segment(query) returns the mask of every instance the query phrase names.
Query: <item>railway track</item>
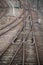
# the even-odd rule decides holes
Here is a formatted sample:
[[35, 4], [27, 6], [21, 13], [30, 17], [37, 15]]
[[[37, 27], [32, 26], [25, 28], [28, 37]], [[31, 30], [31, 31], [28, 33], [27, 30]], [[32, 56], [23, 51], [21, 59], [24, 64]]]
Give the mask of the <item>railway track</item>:
[[[0, 50], [0, 56], [2, 56], [3, 54], [9, 46], [11, 44], [10, 42], [14, 38], [14, 41], [17, 37], [23, 28], [23, 20], [21, 19], [18, 21], [18, 24], [16, 24], [16, 21], [15, 24], [12, 25], [13, 26], [13, 25], [17, 25], [11, 28], [10, 30], [6, 31], [6, 29], [2, 31], [2, 34], [0, 35], [0, 44], [1, 44], [1, 46], [0, 46], [1, 48], [0, 48], [1, 50]], [[5, 39], [7, 39], [5, 43]], [[23, 15], [22, 17], [24, 17]], [[17, 29], [17, 27], [19, 28]], [[4, 45], [2, 46], [2, 44]], [[7, 46], [5, 46], [7, 44]], [[13, 35], [13, 34], [15, 34]], [[11, 37], [13, 37], [11, 38]], [[28, 14], [28, 13], [27, 13]], [[27, 16], [27, 15], [26, 16]], [[9, 26], [10, 27], [10, 26]], [[16, 30], [15, 30], [16, 29]], [[5, 31], [6, 31], [6, 32]], [[8, 39], [7, 38], [8, 38]], [[1, 40], [2, 40], [2, 41]], [[4, 43], [4, 44], [3, 44]], [[9, 44], [8, 44], [9, 43]], [[5, 48], [4, 48], [5, 47]]]
[[[36, 43], [37, 43], [36, 39], [35, 39], [35, 34], [33, 30], [33, 25], [32, 25], [32, 28], [28, 36], [26, 37], [27, 38], [27, 40], [25, 40], [26, 33], [25, 35], [24, 34], [22, 35], [24, 37], [22, 38], [22, 42], [23, 43], [21, 47], [22, 51], [20, 51], [20, 48], [19, 51], [14, 58], [12, 62], [10, 65], [40, 65], [39, 56], [38, 54], [37, 44]], [[21, 55], [20, 53], [22, 53], [22, 56]], [[27, 29], [28, 30], [28, 29]], [[22, 57], [22, 58], [21, 58]]]
[[24, 20], [22, 19], [20, 19], [20, 21], [19, 19], [17, 23], [17, 21], [11, 25], [6, 28], [4, 28], [4, 29], [0, 31], [0, 36], [4, 34], [14, 28], [18, 25]]
[[[22, 46], [22, 42], [17, 40], [16, 41], [14, 44], [12, 44], [8, 47], [7, 50], [3, 53], [3, 55], [1, 56], [1, 58], [0, 58], [0, 63], [1, 65], [6, 65], [7, 63], [8, 62], [9, 65], [11, 62], [13, 60], [14, 56], [15, 56], [19, 49], [20, 49], [21, 46]], [[22, 37], [23, 32], [22, 32], [20, 37]], [[27, 34], [27, 32], [25, 34]], [[14, 51], [15, 53], [13, 53]], [[19, 45], [20, 45], [20, 48]], [[17, 48], [18, 45], [18, 48]], [[16, 47], [16, 50], [15, 47]], [[11, 56], [8, 55], [11, 55]], [[27, 35], [26, 36], [27, 37]], [[10, 52], [12, 52], [10, 53]], [[20, 39], [20, 38], [19, 38]], [[22, 40], [22, 39], [21, 39]], [[20, 43], [20, 44], [19, 44]], [[18, 50], [17, 49], [18, 49]], [[15, 50], [15, 51], [14, 50]], [[9, 54], [10, 53], [10, 54]], [[11, 53], [12, 53], [12, 54]], [[12, 55], [13, 55], [13, 56]], [[11, 56], [12, 56], [12, 57]]]
[[[33, 19], [34, 18], [34, 16], [32, 16], [33, 14], [36, 13], [36, 16], [37, 16], [37, 10], [33, 10], [33, 8], [30, 9], [30, 12], [31, 14], [30, 15], [31, 17], [30, 18], [31, 18], [31, 21], [29, 19], [27, 20], [25, 19], [27, 22], [25, 23], [26, 25], [25, 29], [22, 30], [22, 31], [20, 30], [20, 32], [19, 35], [17, 35], [16, 40], [14, 36], [12, 40], [11, 43], [8, 48], [6, 49], [6, 51], [1, 55], [1, 57], [0, 57], [0, 65], [43, 65], [42, 56], [41, 56], [42, 54], [41, 53], [43, 52], [41, 51], [41, 53], [40, 53], [40, 49], [43, 50], [42, 46], [37, 46], [37, 41], [36, 38], [38, 39], [40, 36], [37, 38], [37, 35], [35, 36], [34, 30], [36, 29], [35, 29], [33, 24], [35, 23], [37, 18]], [[22, 19], [20, 19], [20, 18], [23, 18], [25, 16], [26, 19], [29, 14], [27, 15], [26, 16], [23, 14], [23, 16], [18, 17], [18, 19], [15, 20], [16, 23], [14, 23], [14, 21], [7, 25], [3, 27], [0, 30], [2, 31], [0, 32], [0, 36], [8, 32], [8, 31], [10, 31], [11, 29], [15, 28], [18, 24], [20, 24], [21, 22], [24, 21], [24, 19], [22, 20]], [[20, 22], [18, 21], [18, 23], [16, 22], [16, 20], [18, 20], [19, 18]], [[42, 44], [40, 42], [38, 43], [40, 45]], [[29, 21], [30, 23], [27, 23]], [[33, 21], [35, 22], [33, 23]], [[28, 26], [28, 24], [30, 25]], [[40, 47], [39, 49], [38, 47]], [[42, 63], [40, 63], [41, 61]], [[32, 25], [31, 22], [32, 22]], [[32, 12], [33, 11], [33, 13]], [[5, 31], [3, 32], [3, 31]], [[40, 39], [42, 39], [40, 38]], [[31, 10], [32, 10], [32, 11]], [[25, 13], [25, 12], [24, 12]], [[29, 18], [29, 17], [28, 17]], [[24, 25], [25, 26], [25, 25]], [[19, 31], [18, 31], [19, 32]], [[39, 40], [38, 40], [39, 41]], [[40, 56], [40, 57], [39, 57]]]
[[[27, 25], [26, 25], [21, 33], [20, 32], [18, 36], [15, 41], [14, 38], [11, 43], [12, 43], [6, 51], [1, 57], [0, 61], [0, 65], [40, 65], [38, 53], [36, 42], [37, 44], [37, 42], [35, 38], [35, 35], [33, 29], [33, 24], [32, 26], [28, 23], [32, 21], [27, 21], [30, 19], [27, 19], [26, 22]], [[30, 29], [29, 30], [29, 28], [30, 28]]]
[[[38, 60], [36, 48], [35, 42], [36, 43], [33, 36], [32, 37], [32, 32], [30, 32], [29, 36], [27, 40], [28, 41], [24, 41], [24, 37], [23, 35], [22, 45], [15, 57], [13, 59], [11, 63], [9, 64], [12, 65], [39, 65]], [[18, 41], [20, 41], [19, 39]]]
[[[3, 65], [10, 65], [12, 61], [16, 55], [19, 51], [19, 50], [21, 47], [23, 43], [22, 42], [22, 38], [19, 38], [15, 41], [14, 40], [14, 44], [13, 42], [6, 51], [2, 56], [0, 60], [0, 64]], [[20, 37], [22, 37], [23, 31], [20, 35]], [[26, 37], [25, 36], [25, 38], [26, 38]]]
[[4, 26], [0, 31], [0, 36], [11, 30], [11, 29], [15, 27], [22, 22], [23, 22], [24, 16], [27, 18], [28, 14], [28, 12], [26, 16], [24, 15], [26, 14], [22, 14], [19, 18], [15, 20], [15, 23], [14, 21], [8, 25], [8, 26], [4, 28]]
[[9, 47], [0, 59], [0, 64], [3, 65], [8, 65], [12, 60], [12, 59], [14, 56], [18, 51], [21, 45], [21, 43], [19, 42], [15, 42], [15, 44], [11, 44]]
[[[15, 40], [23, 28], [23, 23], [22, 22], [15, 28], [14, 28], [10, 31], [0, 37], [0, 45], [1, 43], [0, 48], [0, 56], [5, 52], [9, 45], [10, 45], [13, 38], [14, 36], [14, 40]], [[1, 40], [2, 40], [2, 41], [1, 42]], [[5, 42], [5, 40], [6, 40], [6, 41]]]
[[[0, 26], [0, 30], [2, 30], [7, 27], [14, 23], [15, 21], [22, 17], [25, 13], [26, 12], [22, 12], [22, 14], [18, 17], [15, 18], [14, 16], [14, 20], [6, 24], [4, 24], [1, 28]], [[9, 16], [3, 16], [7, 18]], [[12, 15], [12, 17], [13, 17], [13, 16]], [[9, 19], [9, 21], [10, 21], [10, 20]]]

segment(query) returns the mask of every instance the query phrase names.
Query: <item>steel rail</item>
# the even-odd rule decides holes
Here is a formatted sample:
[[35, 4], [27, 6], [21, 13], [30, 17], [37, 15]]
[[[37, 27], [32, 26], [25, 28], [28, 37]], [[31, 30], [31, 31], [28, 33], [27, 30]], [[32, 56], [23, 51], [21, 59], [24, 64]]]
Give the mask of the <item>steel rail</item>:
[[[33, 22], [32, 13], [30, 3], [29, 5], [30, 9], [29, 10], [31, 17], [31, 21], [29, 22], [32, 22], [31, 28], [32, 32], [32, 36], [34, 36], [34, 40], [36, 51], [37, 57], [38, 65], [40, 65], [39, 57], [38, 52], [37, 46], [36, 43], [35, 35], [33, 30], [34, 26], [33, 28]], [[34, 9], [33, 8], [33, 10], [34, 10]]]
[[37, 43], [35, 35], [35, 32], [33, 32], [34, 40], [36, 51], [38, 63], [38, 65], [40, 65], [39, 54], [38, 53], [37, 44], [35, 43]]
[[34, 26], [32, 15], [32, 14], [31, 12], [31, 16], [32, 24], [32, 32], [35, 45], [36, 53], [37, 57], [38, 65], [40, 65], [39, 54], [38, 54], [37, 43], [36, 45], [37, 42], [35, 37]]
[[[10, 30], [15, 27], [20, 23], [23, 22], [24, 19], [22, 19], [19, 23], [14, 26], [14, 24], [12, 27], [5, 31], [0, 34], [0, 36], [4, 34]], [[26, 15], [25, 17], [27, 17]], [[11, 26], [11, 25], [10, 24], [10, 26]]]
[[[1, 30], [2, 30], [10, 25], [14, 23], [15, 20], [16, 23], [17, 18], [9, 24], [0, 29]], [[21, 15], [21, 16], [18, 17], [18, 20], [23, 14], [24, 16], [24, 11]]]
[[[0, 36], [6, 33], [17, 26], [18, 25], [23, 21], [23, 18], [20, 22], [19, 20], [19, 23], [14, 26], [15, 25], [11, 26], [13, 27], [9, 26], [9, 30], [8, 28], [6, 31], [0, 33]], [[11, 27], [12, 28], [10, 28], [10, 27]]]
[[0, 59], [3, 55], [11, 45], [11, 44], [0, 54]]
[[[40, 65], [39, 54], [38, 54], [37, 43], [36, 45], [37, 42], [35, 36], [34, 28], [34, 24], [32, 16], [32, 12], [31, 14], [31, 18], [32, 22], [32, 32], [35, 45], [36, 53], [37, 57], [38, 65]], [[31, 10], [31, 9], [30, 8], [30, 10]], [[34, 10], [34, 9], [33, 8], [33, 10]]]
[[[33, 24], [33, 18], [32, 20], [32, 32], [35, 45], [36, 53], [37, 57], [38, 65], [40, 65], [39, 54], [38, 54], [37, 43], [36, 45], [37, 42], [35, 36], [35, 34]], [[31, 16], [32, 18], [32, 15]]]
[[23, 44], [21, 41], [20, 45], [21, 44], [17, 50], [15, 54], [8, 65], [11, 65], [15, 57], [19, 51]]
[[24, 40], [23, 43], [23, 61], [22, 65], [24, 65], [25, 55], [24, 43]]
[[19, 29], [17, 33], [15, 36], [16, 37], [13, 37], [10, 43], [12, 43], [1, 53], [0, 57], [2, 57], [2, 56], [11, 45], [13, 42], [12, 40], [14, 39], [15, 40], [18, 36], [22, 30], [23, 29], [23, 25], [20, 31]]

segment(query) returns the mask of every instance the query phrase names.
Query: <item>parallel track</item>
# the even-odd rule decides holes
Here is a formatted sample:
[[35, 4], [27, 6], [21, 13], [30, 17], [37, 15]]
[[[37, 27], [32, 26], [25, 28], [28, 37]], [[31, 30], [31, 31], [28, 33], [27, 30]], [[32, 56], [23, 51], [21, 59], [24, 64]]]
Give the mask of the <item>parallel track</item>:
[[[0, 29], [1, 30], [2, 30], [7, 27], [11, 25], [11, 24], [15, 24], [13, 23], [17, 21], [17, 17], [16, 19], [7, 25], [5, 25], [1, 28]], [[24, 11], [21, 15], [21, 16], [18, 17], [18, 19], [22, 17], [24, 15]], [[6, 17], [6, 16], [5, 15], [5, 17]]]
[[[23, 31], [19, 34], [19, 36], [16, 38], [16, 41], [14, 41], [14, 39], [13, 39], [12, 43], [9, 48], [6, 50], [6, 52], [3, 54], [3, 56], [1, 57], [1, 59], [0, 59], [0, 65], [40, 65], [40, 62], [39, 62], [38, 49], [37, 49], [37, 45], [36, 44], [37, 42], [35, 38], [34, 30], [33, 30], [33, 22], [32, 22], [32, 26], [30, 25], [31, 28], [30, 28], [30, 30], [28, 29], [29, 27], [27, 26], [27, 30], [26, 27], [24, 27], [25, 29], [23, 29]], [[34, 20], [31, 20], [30, 22]], [[27, 21], [28, 22], [28, 21]], [[29, 24], [29, 23], [28, 23]]]
[[[30, 27], [32, 28], [30, 34], [29, 32], [29, 36], [25, 37], [28, 39], [26, 40], [25, 41], [23, 37], [22, 44], [23, 42], [23, 44], [21, 48], [22, 48], [22, 52], [19, 50], [18, 54], [20, 55], [18, 55], [16, 54], [17, 57], [14, 58], [11, 64], [9, 65], [40, 65], [39, 57], [38, 53], [37, 44], [36, 46], [37, 40], [36, 42], [35, 35], [33, 29], [33, 25]], [[21, 59], [22, 59], [20, 62], [20, 57], [17, 56], [20, 56], [21, 54], [19, 53], [22, 53], [22, 57]], [[22, 36], [24, 37], [24, 35]], [[25, 34], [25, 33], [24, 32], [24, 34]], [[19, 59], [18, 60], [18, 58], [19, 58]]]
[[[24, 18], [24, 15], [26, 14], [22, 14], [19, 18], [14, 21], [5, 27], [3, 27], [0, 31], [0, 36], [6, 33], [15, 27], [22, 22], [23, 22]], [[27, 19], [28, 13], [27, 16], [25, 16]], [[19, 19], [20, 17], [20, 21]], [[18, 22], [17, 23], [17, 21], [18, 21]]]

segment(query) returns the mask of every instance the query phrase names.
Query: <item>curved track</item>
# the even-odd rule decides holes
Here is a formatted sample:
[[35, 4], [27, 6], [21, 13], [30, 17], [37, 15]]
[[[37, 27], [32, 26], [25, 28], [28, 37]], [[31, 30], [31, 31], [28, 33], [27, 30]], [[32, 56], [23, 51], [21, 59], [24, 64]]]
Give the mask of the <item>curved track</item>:
[[[18, 36], [15, 38], [15, 36], [12, 37], [12, 39], [10, 40], [10, 45], [7, 49], [3, 54], [2, 56], [0, 56], [0, 65], [43, 65], [43, 63], [41, 63], [42, 62], [41, 56], [40, 57], [41, 54], [40, 51], [37, 45], [37, 40], [38, 40], [38, 42], [40, 41], [38, 40], [37, 35], [35, 34], [35, 30], [38, 28], [36, 27], [36, 29], [35, 29], [34, 24], [36, 22], [36, 19], [37, 19], [37, 15], [36, 16], [34, 15], [35, 13], [33, 12], [33, 10], [28, 12], [27, 15], [26, 14], [24, 16], [25, 16], [25, 18], [21, 17], [20, 18], [23, 18], [22, 20], [21, 19], [18, 20], [18, 23], [17, 22], [11, 25], [15, 27], [11, 27], [11, 29], [9, 28], [9, 30], [7, 31], [7, 32], [4, 32], [4, 34], [9, 34], [8, 31], [11, 31], [12, 29], [13, 28], [13, 30], [16, 28], [17, 29], [18, 27], [17, 25], [19, 25], [22, 24], [21, 26], [22, 28], [21, 28], [18, 31], [16, 31], [17, 33], [16, 35]], [[29, 15], [31, 16], [29, 20]], [[14, 35], [14, 32], [13, 32], [13, 35]], [[18, 32], [19, 32], [19, 35], [18, 35]], [[16, 24], [15, 26], [13, 25]], [[24, 22], [26, 23], [24, 24]], [[29, 14], [29, 13], [31, 13]], [[20, 22], [19, 21], [20, 20]], [[40, 38], [40, 39], [42, 39]], [[40, 43], [40, 44], [42, 44]], [[30, 10], [31, 10], [31, 9]], [[37, 13], [37, 12], [36, 12]], [[36, 18], [36, 19], [35, 19]], [[24, 24], [24, 25], [23, 24]], [[23, 25], [23, 26], [22, 25]], [[16, 27], [17, 26], [17, 27]], [[2, 33], [2, 32], [1, 32]], [[12, 34], [11, 35], [12, 35]], [[12, 44], [11, 44], [12, 43]], [[39, 43], [38, 43], [39, 44]], [[40, 53], [40, 54], [39, 53]]]
[[[2, 30], [12, 24], [18, 19], [25, 14], [23, 13], [25, 12], [21, 11], [21, 15], [19, 17], [15, 17], [11, 16], [13, 17], [7, 16], [2, 17], [2, 18], [1, 20], [0, 18], [0, 22], [4, 20], [3, 19], [6, 19], [3, 21], [6, 21], [6, 23], [2, 25], [0, 25], [0, 30]], [[8, 18], [8, 22], [7, 20]], [[13, 20], [12, 21], [12, 19], [13, 19]], [[9, 23], [9, 21], [10, 21], [10, 22]]]
[[[13, 28], [15, 27], [22, 22], [23, 22], [24, 16], [26, 17], [28, 16], [28, 11], [26, 16], [24, 15], [26, 14], [23, 14], [18, 18], [14, 21], [8, 25], [4, 27], [0, 30], [0, 36], [9, 31]], [[20, 19], [19, 20], [19, 18], [20, 18]]]
[[[0, 48], [0, 57], [3, 53], [8, 47], [11, 43], [10, 43], [13, 37], [16, 39], [16, 38], [21, 31], [23, 27], [23, 20], [24, 22], [23, 17], [25, 16], [26, 18], [28, 14], [28, 12], [26, 12], [27, 14], [26, 16], [24, 15], [19, 18], [21, 19], [19, 19], [11, 25], [5, 29], [1, 31], [0, 32], [1, 33], [0, 38], [0, 45], [1, 43]], [[7, 43], [7, 47], [6, 45]], [[7, 31], [6, 32], [6, 30], [7, 30]], [[2, 41], [1, 42], [1, 40], [2, 40]], [[6, 40], [6, 41], [5, 42], [5, 40]], [[3, 50], [4, 50], [4, 51], [3, 52]]]

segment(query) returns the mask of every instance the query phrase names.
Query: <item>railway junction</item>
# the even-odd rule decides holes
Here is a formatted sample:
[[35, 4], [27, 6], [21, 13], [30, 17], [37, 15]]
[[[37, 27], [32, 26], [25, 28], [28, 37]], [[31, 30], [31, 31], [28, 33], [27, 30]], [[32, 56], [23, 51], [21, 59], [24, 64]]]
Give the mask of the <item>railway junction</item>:
[[0, 0], [0, 65], [43, 65], [43, 0], [2, 0], [4, 1]]

